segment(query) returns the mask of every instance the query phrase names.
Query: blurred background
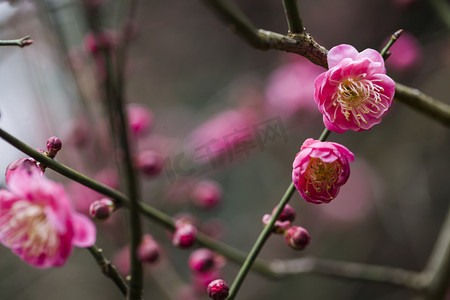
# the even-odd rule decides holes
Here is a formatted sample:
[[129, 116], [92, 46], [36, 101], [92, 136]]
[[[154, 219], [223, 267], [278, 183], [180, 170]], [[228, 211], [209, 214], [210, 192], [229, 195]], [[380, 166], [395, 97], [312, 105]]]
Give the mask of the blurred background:
[[[120, 36], [124, 9], [122, 1], [81, 1], [61, 0], [25, 1], [0, 1], [0, 38], [6, 40], [31, 35], [35, 43], [27, 48], [5, 47], [0, 48], [0, 79], [2, 94], [0, 98], [0, 127], [36, 148], [45, 148], [47, 137], [55, 135], [63, 140], [63, 148], [58, 155], [58, 160], [113, 187], [119, 188], [112, 141], [102, 85], [104, 68], [96, 57], [98, 45], [89, 38], [90, 31], [85, 12], [91, 6], [100, 7], [99, 22], [108, 48], [114, 56], [115, 46], [127, 39], [130, 57], [125, 66], [125, 88], [127, 102], [142, 109], [142, 115], [129, 110], [129, 117], [149, 130], [134, 130], [133, 144], [136, 161], [141, 153], [149, 150], [163, 165], [162, 170], [150, 174], [137, 162], [143, 172], [140, 180], [142, 200], [171, 215], [190, 214], [200, 229], [248, 253], [262, 228], [261, 216], [271, 212], [290, 182], [292, 161], [306, 137], [318, 138], [323, 129], [322, 118], [313, 101], [314, 78], [324, 70], [298, 56], [274, 50], [264, 51], [253, 49], [225, 26], [201, 1], [140, 1], [135, 20], [129, 24], [128, 37]], [[450, 154], [450, 136], [447, 127], [395, 101], [383, 122], [367, 132], [338, 134], [332, 133], [328, 140], [343, 144], [355, 154], [350, 179], [333, 202], [322, 205], [307, 203], [296, 192], [290, 203], [298, 213], [294, 224], [305, 227], [311, 235], [311, 244], [301, 252], [289, 249], [282, 236], [271, 236], [259, 257], [266, 259], [291, 259], [306, 256], [383, 265], [420, 271], [425, 265], [448, 209]], [[351, 44], [360, 51], [369, 48], [380, 50], [395, 31], [401, 28], [406, 32], [392, 49], [392, 55], [386, 63], [388, 74], [397, 81], [416, 88], [449, 104], [450, 86], [450, 28], [431, 1], [406, 0], [359, 1], [355, 0], [298, 1], [306, 30], [327, 49], [339, 44]], [[22, 262], [6, 248], [0, 247], [0, 299], [122, 299], [118, 290], [100, 271], [86, 250], [76, 249], [64, 268], [39, 270]], [[412, 299], [413, 293], [399, 287], [306, 274], [273, 281], [251, 272], [237, 295], [241, 299]], [[204, 299], [202, 282], [189, 270], [187, 260], [192, 250], [175, 249], [166, 230], [148, 220], [143, 220], [144, 231], [153, 235], [163, 250], [159, 262], [146, 267], [144, 299]], [[235, 0], [237, 4], [258, 28], [286, 34], [287, 30], [282, 1], [260, 0]], [[98, 225], [98, 244], [126, 275], [127, 266], [123, 259], [127, 238], [125, 221], [120, 210], [112, 219]], [[101, 196], [48, 170], [48, 176], [65, 184], [78, 209], [86, 213], [89, 203]], [[204, 180], [214, 181], [217, 200], [212, 206], [196, 201], [195, 189]], [[0, 140], [0, 167], [4, 170], [9, 163], [25, 155]], [[230, 286], [240, 266], [229, 262], [218, 273]], [[0, 184], [5, 187], [3, 176]]]

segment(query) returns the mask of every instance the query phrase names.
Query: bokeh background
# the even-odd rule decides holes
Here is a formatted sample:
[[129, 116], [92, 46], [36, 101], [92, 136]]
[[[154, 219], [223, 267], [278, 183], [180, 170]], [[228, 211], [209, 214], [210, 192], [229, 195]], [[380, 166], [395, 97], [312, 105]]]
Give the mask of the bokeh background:
[[[273, 209], [291, 180], [291, 164], [303, 141], [308, 137], [318, 138], [324, 127], [313, 102], [311, 74], [319, 71], [301, 58], [274, 50], [264, 51], [253, 49], [230, 30], [200, 1], [155, 1], [140, 1], [126, 69], [126, 101], [147, 106], [155, 115], [151, 132], [138, 143], [137, 150], [147, 147], [158, 150], [165, 160], [165, 170], [156, 178], [141, 180], [142, 200], [170, 214], [190, 213], [224, 242], [248, 252], [262, 229], [261, 217]], [[266, 259], [289, 259], [307, 256], [391, 266], [419, 271], [424, 267], [438, 234], [447, 210], [450, 191], [450, 137], [448, 128], [400, 103], [394, 103], [382, 123], [367, 132], [358, 133], [332, 134], [328, 140], [346, 145], [356, 156], [351, 177], [336, 200], [326, 206], [307, 203], [296, 193], [289, 203], [298, 211], [295, 224], [307, 228], [312, 237], [310, 246], [300, 253], [288, 248], [280, 236], [271, 237], [259, 257]], [[81, 2], [68, 0], [0, 1], [0, 38], [10, 40], [30, 34], [35, 42], [28, 48], [4, 47], [0, 48], [1, 127], [36, 148], [44, 148], [47, 137], [55, 135], [63, 140], [63, 149], [58, 155], [58, 160], [90, 176], [99, 178], [115, 167], [107, 119], [98, 83], [99, 72], [83, 41], [89, 31]], [[450, 54], [450, 30], [430, 1], [398, 0], [366, 1], [348, 0], [298, 1], [304, 25], [317, 41], [328, 49], [338, 44], [349, 43], [361, 51], [366, 48], [381, 49], [392, 33], [401, 28], [405, 30], [405, 45], [399, 42], [387, 64], [388, 75], [449, 104]], [[0, 249], [0, 299], [122, 299], [114, 284], [103, 276], [87, 251], [77, 248], [65, 267], [39, 271], [22, 262], [5, 247]], [[410, 299], [414, 294], [398, 287], [305, 274], [275, 281], [251, 272], [237, 296], [241, 299]], [[233, 152], [234, 156], [213, 167], [207, 160], [200, 167], [191, 149], [204, 145], [209, 139], [198, 142], [193, 134], [195, 128], [225, 111], [239, 112], [247, 123], [230, 121], [208, 137], [220, 140], [240, 129], [255, 139], [255, 127], [275, 121], [282, 135], [262, 145], [255, 142], [249, 152]], [[159, 263], [146, 268], [145, 299], [189, 299], [181, 293], [193, 285], [187, 262], [190, 251], [172, 247], [168, 232], [146, 219], [143, 227], [161, 243], [163, 254]], [[288, 32], [281, 0], [236, 0], [235, 2], [259, 28], [282, 33]], [[189, 199], [188, 190], [197, 179], [214, 179], [222, 185], [223, 199], [218, 207], [207, 211], [197, 208]], [[119, 211], [114, 221], [98, 225], [98, 243], [112, 259], [126, 244], [125, 220]], [[301, 65], [312, 73], [301, 74], [275, 94], [281, 99], [297, 92], [302, 96], [294, 103], [295, 109], [279, 108], [282, 100], [270, 102], [269, 87], [276, 83], [275, 72], [293, 65]], [[102, 27], [117, 31], [124, 7], [114, 1], [105, 1], [102, 8]], [[74, 201], [92, 200], [94, 196], [50, 170], [48, 176], [65, 184]], [[24, 155], [0, 140], [0, 167], [4, 170], [9, 163]], [[193, 174], [188, 175], [173, 170], [172, 160], [181, 153], [186, 155], [184, 168], [195, 168]], [[237, 265], [228, 262], [221, 272], [221, 277], [231, 284], [238, 269]]]

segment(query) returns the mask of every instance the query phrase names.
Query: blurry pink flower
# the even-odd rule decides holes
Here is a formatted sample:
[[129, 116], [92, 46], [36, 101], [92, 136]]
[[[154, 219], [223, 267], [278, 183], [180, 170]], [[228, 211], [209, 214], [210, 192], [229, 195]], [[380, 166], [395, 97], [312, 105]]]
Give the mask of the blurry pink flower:
[[323, 203], [327, 203], [334, 199], [337, 195], [341, 186], [348, 180], [350, 173], [349, 162], [354, 161], [354, 155], [345, 147], [339, 144], [330, 142], [322, 142], [309, 138], [303, 144], [293, 163], [292, 179], [295, 186], [306, 201], [318, 204]]
[[226, 110], [212, 117], [194, 130], [190, 137], [193, 148], [197, 155], [196, 159], [202, 162], [208, 162], [227, 154], [229, 155], [240, 152], [248, 153], [251, 149], [254, 137], [252, 128], [258, 121], [256, 112], [250, 109], [238, 109], [234, 110]]
[[119, 273], [124, 277], [128, 275], [129, 273], [130, 268], [130, 264], [129, 260], [130, 258], [130, 249], [129, 245], [126, 245], [120, 249], [113, 255], [112, 262], [116, 267]]
[[12, 175], [13, 174], [17, 172], [23, 172], [25, 171], [30, 176], [35, 173], [42, 175], [44, 174], [38, 165], [38, 164], [34, 159], [30, 158], [22, 158], [14, 161], [10, 164], [8, 166], [6, 170], [5, 177], [6, 184], [9, 186], [9, 182]]
[[188, 263], [190, 268], [195, 274], [200, 273], [205, 273], [210, 272], [214, 270], [217, 270], [223, 267], [225, 263], [225, 261], [223, 257], [210, 250], [206, 248], [200, 248], [193, 251], [189, 257]]
[[149, 109], [144, 106], [136, 104], [129, 104], [127, 107], [128, 119], [129, 127], [132, 133], [138, 136], [145, 134], [150, 128], [153, 122], [153, 113]]
[[72, 246], [89, 247], [94, 244], [96, 236], [96, 229], [91, 220], [73, 210], [70, 200], [66, 194], [63, 186], [35, 173], [30, 174], [23, 170], [19, 170], [9, 178], [9, 191], [0, 189], [0, 240], [2, 244], [8, 247], [24, 261], [38, 268], [46, 268], [60, 266], [65, 263], [72, 251]]
[[136, 157], [135, 160], [136, 167], [140, 170], [143, 175], [148, 178], [154, 177], [160, 174], [163, 169], [164, 161], [161, 155], [154, 151], [150, 150], [140, 151]]
[[280, 67], [272, 73], [268, 81], [266, 91], [267, 109], [278, 114], [288, 117], [293, 115], [298, 112], [304, 110], [308, 112], [317, 113], [317, 107], [313, 99], [314, 91], [314, 80], [323, 72], [322, 68], [309, 62], [305, 59], [292, 61], [286, 65]]
[[172, 240], [172, 244], [177, 247], [185, 249], [191, 247], [195, 241], [198, 232], [195, 226], [190, 223], [191, 222], [187, 222], [180, 220], [182, 221], [177, 221], [175, 225], [176, 228], [173, 235]]
[[[75, 206], [78, 211], [88, 214], [89, 212], [90, 206], [93, 201], [103, 198], [103, 195], [89, 188], [74, 181], [70, 181], [67, 186]], [[107, 168], [97, 173], [94, 177], [95, 180], [100, 182], [114, 189], [117, 189], [119, 184], [119, 180], [116, 172], [113, 169]]]
[[139, 259], [143, 262], [145, 262], [151, 264], [156, 262], [160, 256], [160, 252], [161, 252], [159, 245], [153, 238], [150, 234], [143, 234], [141, 242], [137, 250], [137, 254]]
[[329, 52], [327, 57], [329, 70], [318, 76], [315, 82], [315, 100], [323, 117], [324, 124], [329, 130], [342, 133], [350, 129], [357, 132], [369, 129], [376, 124], [380, 123], [382, 118], [387, 112], [392, 103], [395, 90], [395, 82], [387, 76], [382, 56], [376, 51], [372, 49], [367, 49], [360, 53], [352, 46], [343, 44], [332, 48]]
[[422, 58], [423, 53], [420, 45], [417, 39], [411, 34], [407, 32], [403, 32], [399, 39], [394, 43], [390, 49], [391, 54], [387, 62], [388, 67], [390, 67], [394, 70], [399, 71], [408, 71], [417, 66]]
[[203, 180], [196, 183], [192, 191], [191, 196], [193, 203], [202, 208], [207, 209], [213, 208], [219, 204], [222, 198], [222, 191], [221, 187], [217, 182], [210, 180]]

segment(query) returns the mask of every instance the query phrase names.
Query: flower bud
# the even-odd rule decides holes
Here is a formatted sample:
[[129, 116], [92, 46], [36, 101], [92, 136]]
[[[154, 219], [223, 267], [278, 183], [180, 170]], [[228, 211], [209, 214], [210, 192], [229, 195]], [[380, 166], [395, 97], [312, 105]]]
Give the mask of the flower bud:
[[191, 195], [193, 202], [198, 206], [205, 209], [213, 208], [215, 206], [221, 201], [222, 197], [222, 190], [219, 184], [213, 181], [209, 180], [204, 180], [199, 182], [195, 185]]
[[136, 104], [131, 104], [127, 106], [127, 112], [129, 127], [132, 133], [138, 136], [145, 134], [150, 128], [153, 122], [153, 114], [150, 110], [143, 106]]
[[136, 163], [137, 167], [141, 170], [142, 174], [146, 176], [147, 177], [152, 177], [156, 176], [160, 174], [163, 168], [164, 163], [163, 158], [156, 152], [151, 150], [147, 150], [139, 153], [136, 159]]
[[[278, 234], [282, 234], [291, 226], [291, 222], [286, 220], [287, 221], [284, 221], [276, 220], [273, 226], [273, 228], [272, 232]], [[270, 220], [272, 215], [268, 214], [265, 214], [262, 219], [262, 221], [265, 227], [269, 222]]]
[[221, 279], [218, 279], [213, 281], [208, 285], [207, 290], [208, 295], [211, 299], [218, 300], [223, 300], [227, 298], [229, 294], [229, 288], [225, 281]]
[[310, 236], [307, 230], [302, 227], [298, 226], [294, 226], [287, 229], [287, 230], [285, 234], [285, 240], [288, 245], [292, 248], [296, 250], [301, 250], [305, 248], [308, 244], [310, 239]]
[[14, 161], [10, 164], [8, 166], [6, 170], [5, 176], [5, 180], [8, 186], [12, 174], [16, 172], [17, 170], [22, 169], [26, 171], [30, 176], [34, 173], [42, 174], [42, 172], [40, 168], [35, 160], [31, 158], [22, 158]]
[[172, 240], [172, 244], [180, 248], [190, 248], [193, 244], [197, 235], [197, 230], [192, 224], [185, 222], [177, 222], [175, 231]]
[[105, 220], [109, 218], [113, 212], [115, 208], [115, 205], [113, 201], [107, 198], [102, 198], [102, 199], [92, 202], [89, 209], [89, 213], [91, 217], [96, 219], [99, 220]]
[[142, 236], [142, 240], [137, 250], [138, 257], [141, 261], [149, 263], [153, 263], [154, 262], [159, 258], [160, 254], [160, 248], [158, 244], [153, 238], [150, 234], [145, 234]]
[[206, 248], [201, 248], [192, 252], [190, 256], [188, 261], [190, 269], [194, 272], [197, 273], [204, 273], [212, 270], [216, 268], [217, 266], [216, 254], [212, 251]]
[[[293, 222], [295, 219], [296, 213], [294, 209], [288, 204], [286, 204], [282, 211], [282, 212], [278, 218], [278, 220], [283, 221], [288, 221]], [[272, 214], [274, 214], [277, 209], [277, 206], [273, 209]]]
[[62, 148], [62, 143], [60, 139], [54, 136], [52, 137], [50, 137], [47, 141], [47, 154], [50, 158], [54, 158], [59, 150]]

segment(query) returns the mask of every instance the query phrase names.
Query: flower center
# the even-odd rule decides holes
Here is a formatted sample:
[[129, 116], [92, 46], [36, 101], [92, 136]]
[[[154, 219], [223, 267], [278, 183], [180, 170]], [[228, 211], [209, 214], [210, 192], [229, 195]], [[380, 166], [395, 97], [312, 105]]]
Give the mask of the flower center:
[[27, 201], [22, 200], [15, 202], [9, 211], [5, 215], [0, 218], [0, 236], [7, 247], [20, 248], [30, 257], [37, 257], [43, 254], [50, 256], [55, 254], [58, 250], [59, 244], [59, 240], [58, 235], [55, 229], [48, 221], [43, 207], [35, 204], [31, 204]]
[[389, 99], [387, 96], [382, 93], [385, 90], [379, 85], [375, 83], [382, 80], [372, 80], [364, 79], [366, 75], [365, 73], [353, 78], [348, 78], [340, 82], [339, 83], [338, 88], [332, 99], [333, 101], [333, 106], [336, 107], [334, 114], [334, 120], [336, 119], [336, 115], [338, 110], [344, 115], [348, 122], [352, 117], [360, 127], [361, 122], [368, 123], [364, 115], [370, 113], [378, 113], [382, 108], [387, 109], [386, 105], [382, 103], [382, 98]]
[[333, 188], [341, 173], [341, 165], [338, 160], [331, 163], [327, 163], [323, 162], [320, 158], [311, 158], [305, 173], [306, 183], [307, 185], [311, 185], [317, 193], [325, 192], [329, 193], [332, 188]]

